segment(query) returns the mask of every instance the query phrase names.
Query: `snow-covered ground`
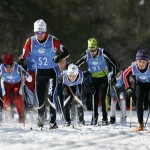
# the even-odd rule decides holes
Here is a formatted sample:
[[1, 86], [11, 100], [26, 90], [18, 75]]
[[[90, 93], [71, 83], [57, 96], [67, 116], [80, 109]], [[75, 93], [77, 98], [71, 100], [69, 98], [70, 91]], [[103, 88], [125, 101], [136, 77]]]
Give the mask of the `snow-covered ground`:
[[[149, 120], [145, 131], [139, 132], [137, 133], [132, 131], [138, 126], [137, 121], [136, 112], [133, 110], [132, 125], [130, 129], [130, 122], [129, 111], [127, 111], [127, 122], [128, 122], [126, 126], [121, 126], [119, 123], [119, 116], [120, 112], [117, 112], [117, 121], [116, 125], [102, 126], [92, 126], [90, 125], [82, 127], [75, 126], [75, 128], [63, 127], [63, 124], [60, 118], [60, 114], [57, 114], [57, 121], [59, 128], [57, 129], [49, 130], [48, 119], [47, 120], [44, 127], [42, 131], [37, 127], [35, 119], [36, 117], [33, 118], [32, 121], [28, 119], [26, 120], [25, 127], [21, 124], [17, 123], [17, 115], [15, 115], [15, 119], [10, 122], [3, 121], [0, 126], [0, 149], [3, 150], [50, 150], [48, 149], [57, 150], [102, 150], [100, 149], [107, 150], [136, 150], [134, 149], [143, 150], [150, 150], [150, 134], [148, 131], [150, 128], [150, 120]], [[85, 119], [86, 123], [90, 123], [91, 117], [91, 111], [85, 111]], [[146, 120], [148, 112], [145, 110], [144, 116], [144, 120]], [[101, 123], [101, 113], [100, 111], [99, 120], [100, 125]], [[33, 130], [30, 130], [31, 126], [33, 127]]]

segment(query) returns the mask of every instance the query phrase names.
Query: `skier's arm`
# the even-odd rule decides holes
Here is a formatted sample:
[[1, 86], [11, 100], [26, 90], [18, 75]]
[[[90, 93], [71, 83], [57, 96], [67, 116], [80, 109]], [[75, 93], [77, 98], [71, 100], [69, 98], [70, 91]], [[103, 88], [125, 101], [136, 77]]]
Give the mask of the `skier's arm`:
[[79, 68], [87, 59], [87, 55], [85, 51], [82, 55], [81, 53], [81, 56], [77, 62], [76, 64]]
[[124, 72], [123, 74], [123, 78], [125, 86], [125, 89], [127, 89], [131, 86], [130, 83], [129, 77], [132, 75], [133, 75], [132, 72], [132, 66], [129, 66]]
[[107, 51], [104, 50], [103, 53], [103, 55], [109, 66], [110, 65], [111, 66], [113, 70], [113, 74], [112, 77], [115, 77], [118, 71], [117, 67], [117, 63], [115, 61], [110, 55]]
[[92, 84], [92, 80], [91, 73], [89, 71], [85, 71], [83, 72], [84, 78], [84, 80], [87, 80], [88, 78], [88, 83], [91, 84]]
[[25, 61], [29, 52], [31, 52], [31, 37], [29, 37], [26, 42], [24, 46], [23, 51], [21, 58]]
[[26, 59], [29, 52], [30, 54], [31, 50], [31, 37], [29, 37], [26, 41], [25, 45], [24, 45], [22, 53], [18, 59], [17, 63], [23, 67], [25, 69], [27, 64], [26, 63]]
[[96, 91], [92, 81], [91, 73], [89, 71], [85, 71], [84, 74], [84, 79], [88, 79], [89, 89], [89, 90], [92, 95], [95, 94]]
[[58, 54], [54, 57], [54, 61], [57, 63], [61, 60], [68, 58], [70, 54], [69, 53], [65, 48], [58, 40], [58, 38], [57, 40], [54, 36], [53, 38], [53, 42], [54, 48], [57, 53]]
[[24, 78], [28, 81], [26, 82], [31, 82], [32, 81], [32, 77], [28, 72], [24, 70], [22, 66], [18, 65], [18, 70], [22, 78]]

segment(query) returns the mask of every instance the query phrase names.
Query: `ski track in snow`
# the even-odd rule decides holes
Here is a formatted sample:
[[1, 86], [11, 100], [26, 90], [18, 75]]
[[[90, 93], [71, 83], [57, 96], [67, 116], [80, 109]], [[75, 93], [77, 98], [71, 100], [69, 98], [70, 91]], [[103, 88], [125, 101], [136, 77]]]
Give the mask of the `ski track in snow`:
[[[119, 123], [119, 119], [120, 113], [118, 110], [117, 115], [117, 122], [115, 125], [103, 126], [93, 126], [89, 125], [87, 126], [79, 127], [75, 124], [75, 128], [67, 127], [63, 127], [63, 123], [60, 119], [60, 114], [57, 115], [57, 123], [59, 128], [55, 129], [49, 130], [49, 118], [45, 123], [43, 130], [37, 127], [35, 117], [32, 121], [28, 119], [29, 116], [27, 117], [25, 127], [21, 124], [17, 123], [17, 115], [15, 115], [15, 119], [9, 122], [5, 121], [1, 123], [0, 128], [0, 144], [1, 150], [35, 150], [39, 149], [46, 150], [50, 149], [57, 150], [101, 150], [101, 149], [110, 150], [116, 149], [119, 150], [136, 150], [134, 149], [143, 150], [150, 150], [150, 143], [149, 145], [150, 138], [150, 133], [147, 132], [150, 128], [149, 120], [147, 124], [146, 131], [138, 132], [132, 132], [138, 126], [137, 120], [136, 113], [137, 112], [133, 111], [132, 123], [132, 127], [130, 129], [130, 122], [129, 111], [127, 111], [127, 125], [122, 127]], [[85, 119], [86, 123], [90, 123], [92, 112], [90, 111], [85, 111]], [[146, 120], [147, 115], [148, 111], [144, 111], [144, 120]], [[99, 125], [101, 122], [101, 113], [100, 111], [99, 120]], [[33, 127], [33, 130], [30, 130], [31, 126]]]

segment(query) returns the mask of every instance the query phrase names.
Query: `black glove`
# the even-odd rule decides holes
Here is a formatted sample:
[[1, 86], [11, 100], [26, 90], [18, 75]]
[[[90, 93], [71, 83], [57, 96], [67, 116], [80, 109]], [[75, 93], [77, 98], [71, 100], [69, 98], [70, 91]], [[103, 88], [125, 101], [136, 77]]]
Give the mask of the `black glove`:
[[18, 64], [23, 66], [24, 64], [24, 60], [22, 58], [18, 58], [17, 62]]
[[111, 84], [113, 87], [116, 83], [116, 78], [115, 77], [111, 77]]
[[56, 57], [55, 55], [53, 59], [55, 63], [59, 63], [61, 59], [60, 56], [56, 55]]
[[95, 94], [96, 90], [94, 86], [92, 85], [90, 85], [89, 88], [90, 93], [93, 95]]
[[130, 98], [131, 97], [132, 97], [134, 93], [134, 92], [133, 88], [129, 87], [126, 91], [126, 92]]

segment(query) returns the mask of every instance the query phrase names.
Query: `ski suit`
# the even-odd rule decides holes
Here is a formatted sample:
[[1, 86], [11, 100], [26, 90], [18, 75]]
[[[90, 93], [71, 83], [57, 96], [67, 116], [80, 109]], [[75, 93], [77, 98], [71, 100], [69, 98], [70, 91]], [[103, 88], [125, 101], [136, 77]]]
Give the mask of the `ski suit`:
[[141, 70], [140, 71], [136, 65], [136, 62], [132, 62], [132, 65], [127, 68], [124, 72], [124, 76], [125, 88], [127, 89], [131, 87], [131, 83], [129, 81], [129, 76], [132, 75], [133, 75], [136, 81], [135, 86], [135, 91], [137, 107], [137, 115], [139, 124], [142, 124], [143, 122], [143, 109], [144, 99], [147, 94], [148, 94], [149, 101], [150, 99], [150, 61], [148, 61], [148, 64], [146, 68], [147, 69]]
[[[120, 76], [116, 77], [116, 84], [113, 86], [110, 85], [110, 92], [111, 100], [110, 115], [111, 117], [115, 117], [116, 111], [116, 105], [118, 101], [119, 105], [119, 106], [121, 110], [121, 116], [120, 120], [121, 118], [120, 122], [126, 115], [126, 94], [124, 85], [123, 76], [123, 70], [120, 70]], [[109, 75], [111, 76], [112, 75], [112, 71]]]
[[[76, 80], [73, 82], [70, 81], [67, 74], [67, 70], [64, 70], [61, 77], [63, 82], [58, 85], [62, 84], [63, 89], [63, 93], [64, 97], [63, 96], [64, 102], [64, 115], [66, 123], [69, 124], [71, 123], [71, 119], [71, 115], [75, 115], [77, 114], [73, 114], [70, 112], [75, 106], [76, 104], [78, 115], [77, 113], [78, 119], [78, 123], [80, 124], [84, 124], [84, 114], [83, 110], [82, 95], [81, 97], [82, 91], [82, 87], [83, 79], [84, 81], [87, 77], [89, 80], [89, 82], [93, 82], [91, 81], [91, 77], [89, 73], [90, 72], [82, 72], [80, 69]], [[60, 76], [59, 79], [60, 81]], [[73, 117], [75, 116], [72, 116]]]
[[50, 104], [50, 110], [51, 116], [50, 123], [55, 123], [56, 119], [56, 108], [54, 104], [54, 96], [56, 92], [56, 73], [54, 67], [56, 67], [57, 64], [53, 61], [53, 58], [57, 55], [59, 55], [61, 59], [64, 59], [68, 57], [69, 55], [68, 51], [64, 48], [62, 44], [53, 36], [49, 34], [45, 33], [45, 37], [44, 40], [40, 41], [37, 39], [35, 35], [30, 37], [29, 37], [24, 46], [23, 53], [23, 59], [26, 60], [27, 56], [29, 53], [30, 52], [33, 56], [35, 61], [36, 69], [36, 92], [38, 113], [40, 117], [44, 116], [45, 114], [45, 98], [47, 94], [48, 96], [48, 101]]
[[3, 64], [1, 64], [0, 69], [1, 82], [2, 94], [3, 106], [4, 110], [7, 110], [12, 104], [11, 100], [13, 94], [13, 102], [15, 103], [19, 116], [19, 118], [23, 118], [24, 116], [24, 104], [22, 96], [23, 96], [22, 89], [22, 79], [26, 78], [29, 81], [27, 82], [31, 82], [32, 81], [32, 77], [30, 76], [28, 72], [27, 72], [20, 66], [16, 63], [14, 65], [13, 71], [11, 73], [7, 73]]
[[[95, 118], [94, 116], [95, 123], [93, 124], [96, 124], [98, 119], [98, 104], [100, 99], [102, 102], [102, 120], [106, 121], [107, 119], [107, 113], [105, 99], [107, 91], [108, 85], [108, 76], [107, 78], [108, 72], [108, 65], [110, 65], [113, 69], [113, 75], [115, 78], [117, 70], [117, 65], [116, 63], [108, 53], [102, 48], [98, 48], [97, 54], [96, 57], [94, 57], [91, 55], [89, 50], [86, 50], [85, 52], [77, 62], [76, 65], [79, 66], [85, 62], [86, 60], [88, 65], [88, 66], [91, 73], [92, 79], [93, 84], [96, 90], [95, 94], [94, 95], [94, 110]], [[100, 95], [102, 97], [99, 97], [99, 93]], [[92, 118], [92, 123], [93, 121], [93, 116]]]

